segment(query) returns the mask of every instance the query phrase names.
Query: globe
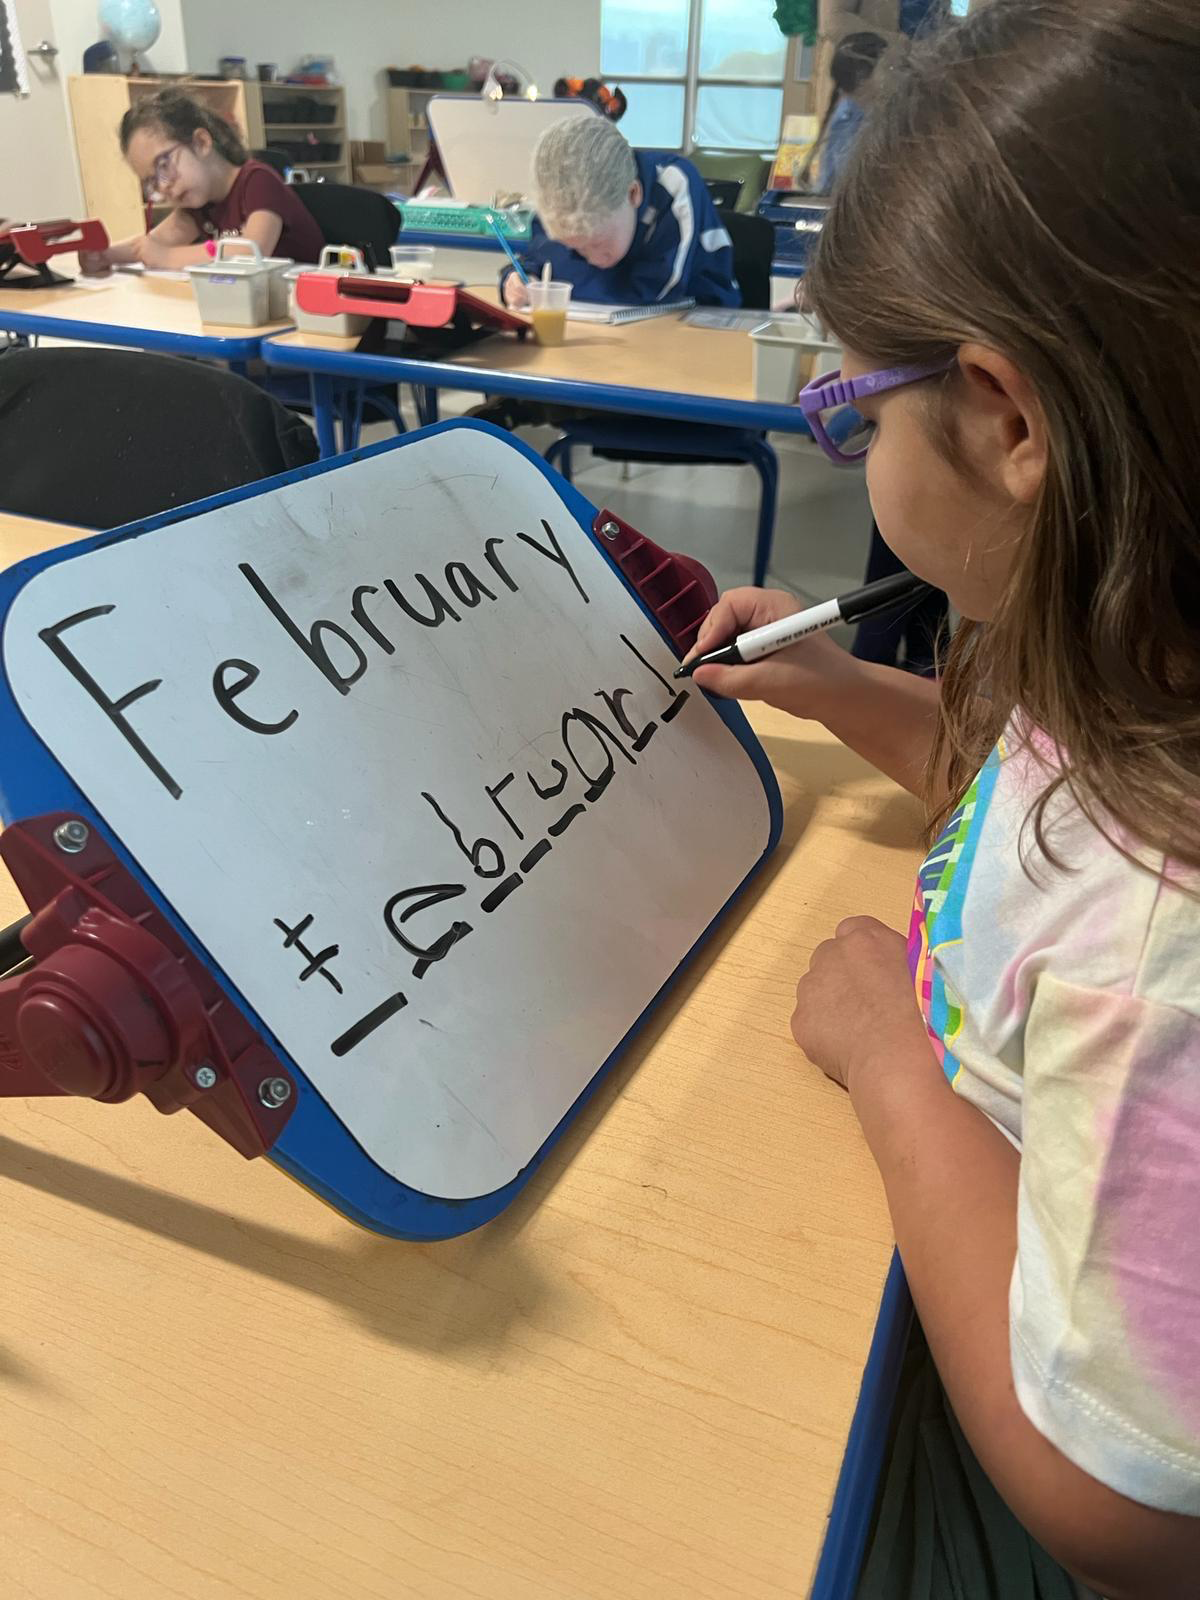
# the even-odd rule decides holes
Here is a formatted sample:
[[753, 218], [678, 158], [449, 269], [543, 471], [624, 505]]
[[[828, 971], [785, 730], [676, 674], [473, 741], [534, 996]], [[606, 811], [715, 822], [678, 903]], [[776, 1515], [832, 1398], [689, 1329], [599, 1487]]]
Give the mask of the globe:
[[102, 27], [118, 46], [135, 53], [149, 49], [158, 38], [161, 30], [161, 19], [155, 0], [100, 0], [99, 17]]

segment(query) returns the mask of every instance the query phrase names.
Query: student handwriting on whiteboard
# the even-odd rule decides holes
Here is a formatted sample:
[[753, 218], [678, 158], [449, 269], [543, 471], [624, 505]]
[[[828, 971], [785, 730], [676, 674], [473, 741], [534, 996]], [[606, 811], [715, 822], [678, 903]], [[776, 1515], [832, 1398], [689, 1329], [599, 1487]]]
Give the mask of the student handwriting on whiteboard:
[[[435, 795], [422, 789], [420, 797], [457, 851], [470, 865], [472, 878], [483, 882], [447, 882], [414, 884], [390, 895], [381, 910], [388, 933], [413, 961], [412, 978], [420, 981], [433, 965], [447, 958], [474, 930], [461, 908], [467, 904], [475, 915], [473, 895], [478, 893], [478, 911], [490, 916], [516, 891], [577, 819], [601, 798], [622, 766], [633, 767], [660, 726], [670, 723], [689, 699], [647, 661], [623, 633], [619, 639], [644, 683], [648, 675], [660, 700], [658, 716], [631, 718], [625, 704], [636, 692], [624, 686], [594, 691], [608, 715], [574, 705], [562, 713], [558, 734], [565, 761], [548, 757], [552, 776], [543, 784], [531, 769], [524, 772], [524, 784], [513, 770], [480, 788], [503, 822], [493, 830], [500, 836], [470, 838]], [[295, 952], [302, 984], [318, 974], [341, 995], [341, 987], [331, 964], [341, 951], [337, 942], [321, 944], [310, 912], [293, 921], [274, 917], [285, 950]], [[409, 1003], [405, 992], [395, 990], [331, 1041], [331, 1054], [343, 1057]], [[447, 903], [441, 931], [432, 939], [409, 928], [409, 919]], [[586, 786], [578, 800], [566, 794], [568, 782], [578, 779]]]
[[[466, 561], [449, 561], [441, 579], [452, 600], [423, 573], [415, 574], [411, 584], [422, 592], [425, 604], [410, 599], [390, 576], [381, 585], [362, 583], [353, 588], [349, 609], [351, 621], [386, 657], [396, 654], [396, 641], [366, 614], [366, 599], [383, 591], [396, 603], [400, 628], [405, 618], [424, 629], [436, 629], [448, 621], [459, 623], [485, 599], [495, 603], [505, 592], [518, 593], [521, 587], [497, 552], [505, 540], [495, 535], [484, 540], [483, 563], [496, 586], [493, 590]], [[354, 633], [338, 622], [319, 617], [306, 629], [296, 621], [249, 563], [239, 563], [239, 571], [295, 644], [336, 691], [345, 696], [367, 672], [372, 661]], [[114, 615], [116, 607], [110, 604], [87, 608], [38, 631], [40, 638], [100, 707], [160, 783], [177, 800], [183, 791], [168, 769], [147, 746], [125, 713], [128, 707], [161, 687], [161, 677], [142, 683], [113, 700], [62, 636], [83, 624]], [[300, 719], [295, 707], [269, 720], [251, 714], [235, 703], [260, 677], [260, 668], [246, 659], [235, 657], [220, 661], [212, 676], [212, 692], [219, 707], [245, 729], [263, 735], [283, 734]], [[541, 519], [547, 544], [527, 533], [517, 532], [516, 539], [564, 571], [584, 605], [590, 601], [548, 521]], [[335, 663], [329, 639], [338, 639], [355, 663], [344, 673]]]
[[[510, 770], [485, 781], [473, 803], [495, 808], [494, 837], [469, 837], [450, 804], [425, 788], [419, 794], [430, 824], [432, 859], [447, 861], [446, 880], [409, 885], [390, 892], [379, 912], [388, 934], [413, 962], [410, 975], [418, 982], [474, 932], [471, 916], [492, 916], [522, 884], [572, 825], [597, 803], [620, 771], [634, 768], [657, 731], [675, 718], [690, 698], [687, 690], [677, 690], [622, 631], [618, 636], [632, 683], [591, 691], [600, 707], [565, 706], [557, 728], [558, 754], [546, 758], [547, 770]], [[389, 577], [352, 588], [347, 623], [320, 616], [306, 625], [295, 618], [250, 563], [238, 562], [239, 573], [306, 660], [339, 696], [349, 695], [378, 659], [395, 656], [406, 631], [469, 623], [469, 614], [486, 601], [495, 604], [520, 591], [520, 560], [539, 559], [562, 572], [564, 604], [591, 602], [549, 521], [541, 519], [542, 538], [518, 531], [514, 550], [501, 557], [502, 536], [485, 539], [478, 564], [448, 561], [438, 581], [416, 572], [406, 590]], [[174, 800], [184, 792], [161, 757], [145, 742], [127, 711], [162, 686], [162, 678], [150, 679], [116, 696], [98, 682], [66, 636], [86, 624], [115, 619], [116, 606], [104, 603], [74, 613], [39, 631], [40, 639], [91, 698], [157, 781]], [[211, 691], [218, 708], [247, 732], [267, 738], [285, 734], [301, 719], [297, 707], [269, 706], [269, 683], [256, 690], [253, 713], [238, 700], [258, 682], [261, 668], [243, 657], [228, 657], [212, 672]], [[321, 979], [341, 998], [345, 990], [336, 971], [341, 945], [316, 926], [313, 912], [273, 916], [284, 957], [294, 963], [299, 984]], [[408, 1005], [407, 993], [396, 989], [339, 1032], [328, 1044], [332, 1055], [342, 1058]], [[390, 632], [366, 612], [366, 599], [384, 592], [395, 604], [394, 630]], [[657, 715], [647, 714], [645, 695], [653, 695]], [[446, 907], [435, 925], [427, 917], [439, 906]], [[452, 881], [452, 858], [465, 881]]]

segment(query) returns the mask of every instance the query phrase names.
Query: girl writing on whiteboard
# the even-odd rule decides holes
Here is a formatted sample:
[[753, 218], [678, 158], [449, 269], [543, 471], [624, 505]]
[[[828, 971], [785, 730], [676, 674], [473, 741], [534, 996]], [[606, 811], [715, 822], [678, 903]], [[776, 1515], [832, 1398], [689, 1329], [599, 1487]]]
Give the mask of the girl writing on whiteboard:
[[93, 273], [111, 265], [137, 263], [152, 269], [178, 269], [210, 259], [220, 237], [240, 237], [253, 241], [263, 253], [310, 262], [318, 259], [324, 240], [314, 219], [297, 195], [270, 166], [249, 158], [234, 127], [207, 107], [179, 91], [168, 88], [138, 101], [123, 116], [119, 131], [122, 152], [140, 182], [146, 203], [165, 203], [172, 208], [150, 231], [113, 244], [104, 251], [81, 255], [82, 270]]
[[[1200, 16], [1192, 0], [997, 0], [914, 50], [876, 103], [834, 197], [809, 284], [814, 309], [845, 346], [844, 378], [881, 375], [874, 397], [854, 400], [873, 430], [866, 475], [880, 532], [912, 571], [947, 591], [962, 617], [940, 684], [851, 658], [822, 637], [752, 665], [697, 670], [698, 685], [817, 719], [929, 803], [936, 842], [920, 870], [908, 938], [866, 916], [843, 921], [800, 979], [791, 1027], [807, 1057], [847, 1088], [887, 1188], [900, 1253], [953, 1419], [1011, 1513], [1065, 1568], [1112, 1600], [1163, 1600], [1195, 1593], [1200, 1564], [1200, 517], [1200, 165]], [[797, 608], [790, 595], [737, 589], [713, 608], [698, 652]], [[1046, 1593], [1014, 1582], [987, 1594]], [[877, 1568], [869, 1594], [893, 1592]]]

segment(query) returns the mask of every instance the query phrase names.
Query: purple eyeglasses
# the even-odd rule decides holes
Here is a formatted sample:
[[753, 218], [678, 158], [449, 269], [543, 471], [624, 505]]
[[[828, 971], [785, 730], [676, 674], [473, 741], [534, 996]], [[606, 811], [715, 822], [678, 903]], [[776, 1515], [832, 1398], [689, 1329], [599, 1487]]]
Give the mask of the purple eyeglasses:
[[[854, 465], [865, 459], [874, 425], [854, 410], [854, 402], [943, 373], [955, 365], [955, 357], [932, 364], [905, 366], [871, 372], [849, 380], [843, 380], [838, 372], [826, 373], [813, 380], [798, 395], [797, 402], [810, 426], [814, 438], [828, 458], [837, 465]], [[836, 414], [827, 419], [824, 414], [831, 411]]]

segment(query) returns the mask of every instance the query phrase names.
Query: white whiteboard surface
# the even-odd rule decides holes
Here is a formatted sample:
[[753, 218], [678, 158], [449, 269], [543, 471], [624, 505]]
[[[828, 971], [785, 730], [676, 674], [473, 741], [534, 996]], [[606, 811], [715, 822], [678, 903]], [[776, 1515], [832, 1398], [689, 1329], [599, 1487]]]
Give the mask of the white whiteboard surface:
[[577, 117], [599, 115], [596, 109], [584, 100], [550, 99], [532, 101], [512, 97], [490, 102], [478, 96], [434, 96], [428, 104], [428, 120], [453, 197], [466, 203], [492, 205], [498, 192], [531, 194], [532, 151], [543, 130], [552, 124]]
[[[768, 800], [750, 757], [699, 692], [669, 681], [675, 658], [539, 470], [514, 448], [473, 426], [455, 426], [377, 456], [64, 562], [35, 575], [14, 600], [3, 635], [4, 664], [22, 714], [362, 1147], [387, 1173], [425, 1194], [460, 1199], [491, 1193], [521, 1171], [762, 854], [769, 840]], [[449, 950], [424, 968], [397, 932], [422, 950]], [[102, 705], [152, 684], [118, 713]], [[430, 619], [449, 606], [436, 628], [414, 620], [400, 602]]]

